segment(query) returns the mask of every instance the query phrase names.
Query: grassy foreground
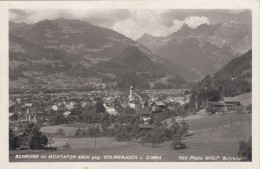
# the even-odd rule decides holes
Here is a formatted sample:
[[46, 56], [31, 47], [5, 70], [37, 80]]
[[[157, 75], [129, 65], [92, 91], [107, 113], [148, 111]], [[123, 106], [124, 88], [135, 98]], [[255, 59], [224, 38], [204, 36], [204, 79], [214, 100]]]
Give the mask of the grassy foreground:
[[[51, 150], [11, 150], [9, 156], [11, 162], [25, 162], [30, 161], [35, 162], [39, 161], [46, 162], [58, 162], [62, 161], [66, 162], [75, 161], [81, 162], [88, 161], [92, 162], [103, 161], [111, 161], [115, 162], [128, 161], [128, 162], [135, 161], [152, 162], [150, 161], [159, 162], [201, 161], [238, 161], [237, 156], [239, 144], [239, 141], [250, 136], [252, 131], [251, 124], [251, 114], [242, 114], [242, 136], [241, 133], [241, 128], [239, 115], [235, 114], [231, 114], [227, 115], [217, 115], [207, 116], [191, 120], [190, 119], [191, 128], [188, 136], [184, 138], [184, 141], [187, 146], [187, 149], [179, 150], [174, 150], [171, 146], [170, 142], [159, 144], [153, 148], [151, 144], [147, 144], [143, 145], [136, 143], [116, 142], [111, 139], [113, 138], [96, 138], [96, 149], [95, 146], [95, 138], [74, 138], [70, 137], [66, 138], [55, 138], [53, 146], [59, 146], [64, 144], [67, 142], [71, 145], [71, 149], [50, 151]], [[14, 158], [17, 156], [22, 154], [27, 155], [36, 154], [40, 156], [46, 156], [45, 159]], [[114, 155], [133, 156], [138, 157], [135, 159], [113, 159]], [[57, 159], [56, 156], [50, 156], [53, 157], [48, 159], [49, 155], [71, 155], [76, 158]], [[233, 120], [231, 127], [230, 120], [231, 115]], [[206, 159], [209, 155], [210, 159]], [[225, 159], [222, 157], [228, 157]]]

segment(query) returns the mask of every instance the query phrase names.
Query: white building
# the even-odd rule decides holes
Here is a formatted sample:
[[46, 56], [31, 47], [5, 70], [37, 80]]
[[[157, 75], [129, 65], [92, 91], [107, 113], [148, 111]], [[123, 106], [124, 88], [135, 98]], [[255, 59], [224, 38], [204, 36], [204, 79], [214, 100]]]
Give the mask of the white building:
[[58, 106], [57, 105], [53, 105], [51, 108], [52, 110], [57, 111], [58, 110]]
[[107, 106], [105, 103], [103, 104], [105, 108], [107, 113], [111, 115], [115, 115], [119, 114], [115, 109], [115, 108]]

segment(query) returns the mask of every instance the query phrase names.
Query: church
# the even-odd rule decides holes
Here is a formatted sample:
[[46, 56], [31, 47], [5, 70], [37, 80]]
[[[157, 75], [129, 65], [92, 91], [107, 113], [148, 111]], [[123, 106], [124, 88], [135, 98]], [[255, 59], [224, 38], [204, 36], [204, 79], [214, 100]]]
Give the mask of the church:
[[128, 98], [128, 104], [131, 108], [136, 109], [145, 108], [146, 106], [147, 101], [144, 100], [147, 100], [148, 97], [144, 99], [143, 98], [142, 96], [139, 96], [144, 94], [138, 93], [135, 91], [134, 92], [134, 88], [131, 84]]

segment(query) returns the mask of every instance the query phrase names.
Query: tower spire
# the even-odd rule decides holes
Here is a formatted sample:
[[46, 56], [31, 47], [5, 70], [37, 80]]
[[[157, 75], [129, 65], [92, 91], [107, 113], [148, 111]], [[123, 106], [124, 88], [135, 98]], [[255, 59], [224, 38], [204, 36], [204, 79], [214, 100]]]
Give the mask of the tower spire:
[[134, 100], [133, 95], [133, 91], [134, 87], [131, 85], [130, 87], [129, 100]]

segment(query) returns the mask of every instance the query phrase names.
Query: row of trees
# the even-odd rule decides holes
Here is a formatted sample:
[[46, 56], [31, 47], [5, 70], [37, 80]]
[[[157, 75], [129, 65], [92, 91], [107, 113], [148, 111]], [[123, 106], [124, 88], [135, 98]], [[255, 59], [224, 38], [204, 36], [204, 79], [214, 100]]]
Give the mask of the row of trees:
[[78, 137], [97, 137], [102, 136], [100, 135], [104, 133], [105, 132], [101, 133], [101, 132], [99, 128], [100, 127], [90, 127], [86, 130], [87, 129], [82, 129], [78, 128], [75, 132], [75, 136]]
[[152, 129], [140, 129], [138, 124], [128, 124], [124, 125], [116, 124], [113, 128], [109, 128], [108, 133], [110, 137], [113, 137], [121, 141], [137, 140], [141, 143], [143, 144], [148, 143], [152, 143], [154, 144], [163, 142], [173, 140], [173, 138], [178, 138], [179, 142], [181, 140], [183, 136], [186, 136], [189, 126], [185, 121], [179, 122], [181, 123], [176, 122], [175, 118], [173, 116], [173, 123], [170, 127], [166, 127], [163, 125], [159, 125], [161, 126], [154, 125]]
[[218, 89], [214, 89], [211, 88], [207, 89], [198, 89], [192, 90], [189, 104], [189, 108], [192, 109], [198, 108], [198, 109], [202, 108], [206, 106], [208, 101], [219, 101], [221, 97], [221, 93]]

